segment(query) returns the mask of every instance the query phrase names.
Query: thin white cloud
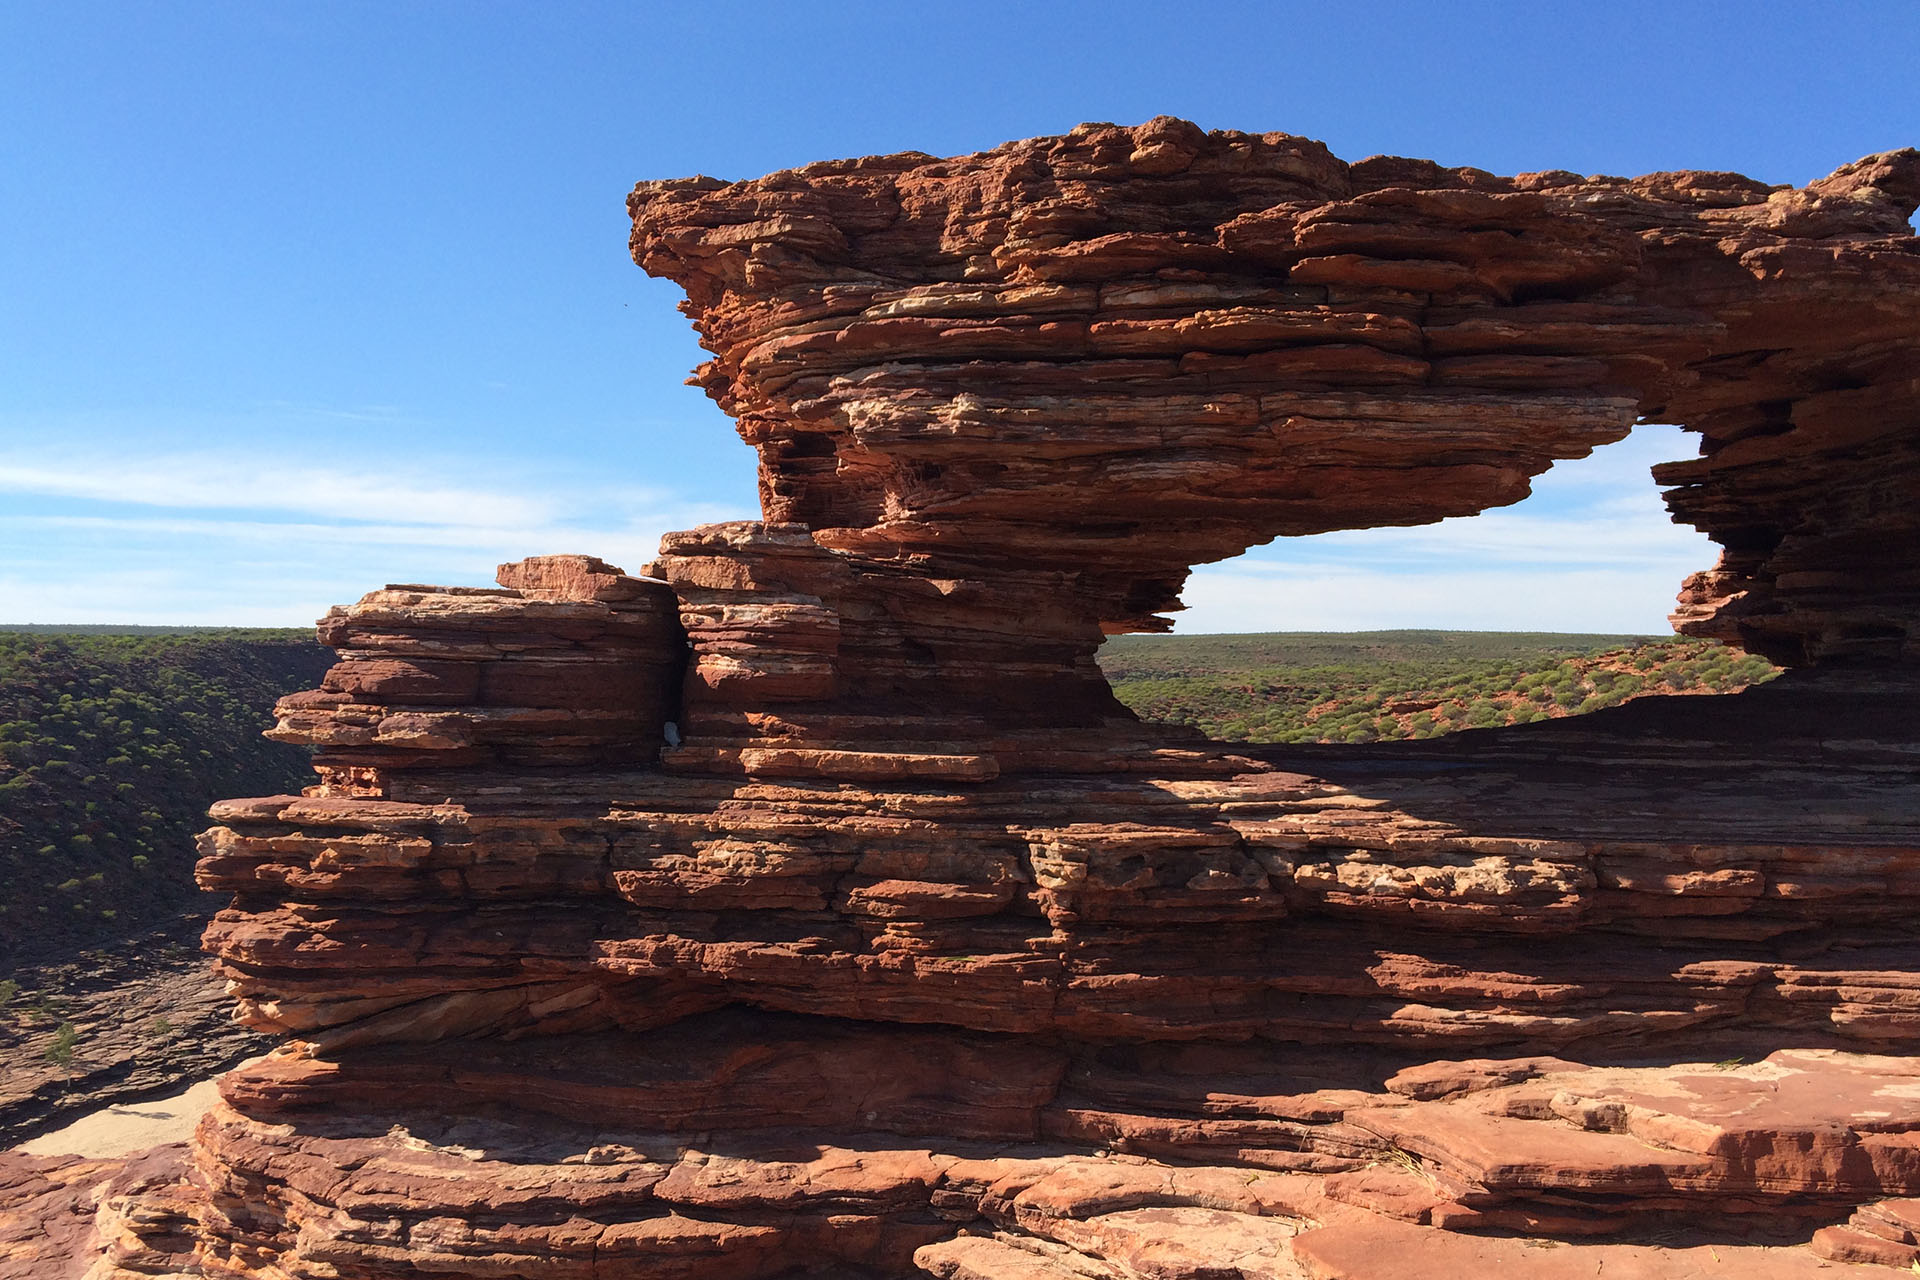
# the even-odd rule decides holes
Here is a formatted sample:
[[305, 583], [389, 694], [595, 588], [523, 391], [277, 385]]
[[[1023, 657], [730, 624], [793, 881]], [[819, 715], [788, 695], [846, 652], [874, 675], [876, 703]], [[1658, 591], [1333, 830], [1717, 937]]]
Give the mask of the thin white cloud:
[[162, 625], [305, 626], [325, 612], [330, 594], [339, 599], [356, 599], [361, 589], [329, 593], [326, 579], [299, 580], [270, 573], [208, 576], [177, 566], [157, 565], [143, 568], [101, 567], [76, 579], [0, 572], [0, 622], [18, 622]]
[[1670, 629], [1665, 619], [1678, 580], [1653, 573], [1616, 569], [1443, 571], [1420, 574], [1320, 567], [1295, 571], [1197, 570], [1184, 594], [1190, 611], [1175, 616], [1180, 634], [1282, 631], [1356, 631], [1410, 628], [1660, 634]]
[[710, 502], [696, 502], [594, 473], [588, 463], [537, 468], [495, 463], [491, 475], [511, 475], [511, 484], [469, 478], [394, 455], [363, 471], [321, 461], [296, 462], [239, 451], [133, 455], [119, 450], [0, 449], [0, 622], [49, 621], [304, 625], [332, 602], [350, 601], [390, 580], [486, 585], [500, 562], [556, 552], [592, 553], [635, 572], [655, 555], [662, 533], [710, 521], [748, 517], [753, 513]]
[[159, 517], [46, 515], [0, 516], [0, 537], [11, 532], [24, 539], [88, 536], [153, 542], [175, 539], [205, 539], [238, 542], [250, 546], [398, 546], [510, 551], [531, 544], [582, 537], [614, 541], [631, 548], [655, 530], [649, 556], [660, 534], [685, 525], [740, 516], [709, 506], [692, 506], [600, 527], [555, 522], [520, 526], [493, 526], [477, 524], [331, 524], [314, 522], [198, 519]]
[[400, 406], [387, 404], [372, 404], [356, 406], [333, 406], [284, 400], [264, 400], [257, 403], [256, 409], [279, 416], [289, 415], [355, 422], [403, 422], [407, 416]]
[[1298, 563], [1356, 562], [1416, 564], [1432, 560], [1479, 559], [1514, 564], [1567, 563], [1616, 565], [1661, 564], [1712, 553], [1703, 534], [1669, 523], [1663, 507], [1637, 504], [1559, 517], [1513, 509], [1421, 527], [1344, 531], [1278, 542], [1249, 555], [1250, 560]]
[[1588, 457], [1559, 463], [1534, 481], [1535, 495], [1592, 488], [1639, 488], [1651, 492], [1654, 487], [1648, 470], [1656, 464], [1697, 457], [1700, 437], [1679, 427], [1661, 424], [1649, 424], [1636, 427], [1626, 439], [1595, 449]]
[[[652, 558], [663, 532], [754, 513], [595, 475], [590, 460], [548, 462], [543, 469], [469, 459], [462, 469], [390, 454], [363, 468], [239, 451], [147, 454], [43, 445], [0, 450], [0, 621], [96, 621], [302, 625], [331, 602], [349, 601], [387, 581], [490, 583], [495, 563], [535, 554], [584, 551], [636, 571]], [[1646, 468], [1691, 453], [1689, 440], [1673, 429], [1646, 429], [1583, 460], [1562, 464], [1535, 482], [1535, 497], [1514, 507], [1422, 527], [1347, 531], [1279, 542], [1193, 573], [1179, 631], [1356, 630], [1397, 627], [1658, 632], [1682, 576], [1712, 563], [1715, 549], [1701, 535], [1670, 523]]]
[[1647, 470], [1654, 463], [1692, 455], [1692, 438], [1672, 427], [1642, 427], [1626, 440], [1598, 449], [1587, 459], [1561, 463], [1535, 482], [1533, 497], [1515, 506], [1420, 527], [1356, 530], [1280, 540], [1230, 560], [1196, 569], [1183, 596], [1188, 609], [1174, 618], [1182, 634], [1279, 630], [1364, 630], [1421, 627], [1429, 628], [1660, 633], [1669, 629], [1665, 619], [1682, 578], [1715, 562], [1718, 550], [1702, 533], [1673, 523]]
[[387, 463], [357, 471], [224, 454], [173, 454], [143, 457], [94, 453], [35, 456], [10, 450], [0, 454], [0, 492], [174, 509], [279, 511], [323, 515], [338, 520], [400, 521], [409, 523], [526, 524], [551, 520], [559, 505], [553, 497], [532, 497], [508, 490], [404, 479], [405, 466]]

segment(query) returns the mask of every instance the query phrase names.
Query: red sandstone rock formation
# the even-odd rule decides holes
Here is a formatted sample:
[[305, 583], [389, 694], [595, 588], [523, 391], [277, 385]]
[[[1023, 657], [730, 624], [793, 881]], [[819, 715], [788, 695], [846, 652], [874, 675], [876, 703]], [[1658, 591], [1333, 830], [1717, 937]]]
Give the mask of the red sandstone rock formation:
[[[714, 358], [698, 376], [759, 453], [767, 519], [805, 524], [824, 547], [933, 578], [997, 580], [1010, 570], [1052, 572], [1090, 622], [1138, 630], [1176, 603], [1187, 569], [1280, 535], [1427, 521], [1518, 501], [1532, 475], [1654, 418], [1701, 432], [1704, 457], [1663, 471], [1675, 512], [1727, 547], [1720, 569], [1689, 584], [1681, 616], [1688, 631], [1725, 635], [1787, 663], [1851, 653], [1901, 653], [1914, 618], [1916, 327], [1920, 322], [1920, 256], [1907, 221], [1920, 201], [1920, 152], [1871, 156], [1799, 191], [1722, 173], [1669, 173], [1628, 180], [1553, 172], [1507, 177], [1389, 157], [1348, 164], [1301, 137], [1214, 133], [1167, 118], [1131, 130], [1099, 124], [953, 161], [912, 155], [827, 163], [740, 184], [702, 178], [639, 184], [630, 199], [635, 260], [688, 289], [688, 310]], [[1856, 572], [1870, 546], [1885, 577]]]
[[[343, 657], [322, 691], [285, 701], [276, 735], [320, 748], [309, 794], [226, 802], [204, 840], [203, 883], [235, 895], [207, 938], [246, 1022], [288, 1038], [275, 1056], [226, 1078], [185, 1180], [126, 1201], [117, 1273], [373, 1279], [414, 1275], [1045, 1278], [1810, 1275], [1837, 1259], [1905, 1263], [1920, 1189], [1920, 806], [1914, 793], [1914, 595], [1894, 552], [1912, 545], [1920, 258], [1904, 220], [1920, 197], [1920, 154], [1878, 156], [1797, 192], [1718, 174], [1507, 178], [1396, 159], [1344, 164], [1304, 139], [1214, 133], [1164, 119], [1130, 131], [1103, 125], [949, 162], [914, 156], [821, 165], [748, 183], [644, 183], [633, 196], [636, 257], [680, 281], [713, 360], [700, 375], [760, 451], [766, 521], [672, 534], [643, 579], [581, 556], [503, 566], [500, 591], [388, 588], [321, 623]], [[1728, 548], [1721, 569], [1688, 585], [1685, 622], [1812, 668], [1726, 699], [1649, 699], [1577, 720], [1370, 748], [1227, 748], [1137, 725], [1091, 663], [1103, 629], [1156, 626], [1190, 566], [1285, 532], [1429, 520], [1519, 499], [1532, 475], [1654, 414], [1701, 431], [1706, 456], [1662, 471], [1676, 509]], [[46, 1201], [31, 1171], [0, 1225]]]
[[283, 698], [271, 738], [316, 747], [315, 768], [329, 794], [385, 794], [394, 772], [425, 767], [532, 766], [616, 764], [648, 759], [659, 749], [682, 659], [674, 596], [662, 584], [628, 577], [592, 557], [548, 556], [501, 567], [501, 590], [391, 585], [321, 619], [318, 638], [341, 654], [318, 690]]

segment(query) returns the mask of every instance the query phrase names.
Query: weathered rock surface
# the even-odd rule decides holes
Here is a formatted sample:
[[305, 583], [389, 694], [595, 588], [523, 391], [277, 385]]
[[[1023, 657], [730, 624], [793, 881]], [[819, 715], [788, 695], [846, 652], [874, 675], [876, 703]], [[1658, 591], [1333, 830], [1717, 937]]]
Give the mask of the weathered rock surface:
[[127, 1158], [89, 1160], [73, 1156], [43, 1157], [0, 1151], [0, 1274], [12, 1280], [75, 1280], [83, 1275], [92, 1278], [201, 1274], [189, 1205], [200, 1199], [198, 1189], [187, 1182], [187, 1149], [171, 1143]]
[[318, 689], [281, 699], [269, 738], [316, 747], [315, 766], [325, 789], [334, 794], [384, 795], [393, 772], [432, 766], [647, 764], [659, 748], [682, 661], [674, 597], [662, 584], [626, 576], [591, 556], [547, 556], [501, 567], [499, 589], [390, 585], [347, 608], [334, 607], [318, 626], [319, 639], [341, 655]]
[[930, 578], [995, 583], [1005, 573], [1049, 572], [1085, 623], [1138, 630], [1174, 606], [1187, 569], [1281, 535], [1433, 520], [1519, 500], [1533, 475], [1655, 418], [1700, 432], [1703, 456], [1662, 470], [1674, 511], [1727, 548], [1719, 568], [1688, 583], [1683, 629], [1733, 638], [1780, 661], [1902, 652], [1913, 624], [1920, 252], [1907, 221], [1920, 201], [1920, 151], [1874, 155], [1797, 191], [1719, 172], [1590, 179], [1559, 171], [1508, 177], [1383, 156], [1348, 165], [1307, 138], [1215, 132], [1163, 118], [1132, 129], [1100, 124], [951, 161], [916, 154], [827, 163], [740, 184], [701, 178], [639, 184], [630, 199], [635, 260], [687, 288], [687, 310], [714, 358], [698, 376], [759, 453], [766, 517], [808, 526], [824, 547]]
[[[150, 1273], [155, 1258], [207, 1274], [254, 1272], [267, 1257], [280, 1274], [658, 1275], [925, 1274], [947, 1277], [1354, 1277], [1462, 1275], [1814, 1276], [1841, 1260], [1888, 1260], [1913, 1222], [1903, 1199], [1861, 1208], [1847, 1228], [1819, 1227], [1862, 1196], [1920, 1186], [1919, 1069], [1911, 1059], [1787, 1050], [1750, 1065], [1588, 1069], [1553, 1061], [1433, 1063], [1373, 1087], [1325, 1087], [1304, 1063], [1231, 1051], [1186, 1051], [1185, 1081], [1224, 1085], [1171, 1143], [1074, 1141], [1074, 1078], [1102, 1067], [1090, 1059], [1034, 1077], [1017, 1044], [1004, 1045], [1009, 1080], [963, 1036], [944, 1063], [922, 1034], [839, 1024], [804, 1047], [748, 1017], [727, 1014], [617, 1045], [558, 1039], [524, 1051], [519, 1064], [550, 1096], [530, 1107], [455, 1108], [439, 1090], [465, 1070], [499, 1070], [500, 1060], [449, 1064], [413, 1054], [411, 1087], [365, 1089], [366, 1080], [314, 1089], [299, 1078], [322, 1068], [290, 1054], [235, 1072], [197, 1138], [197, 1175], [170, 1181], [166, 1151], [143, 1167], [145, 1201], [119, 1164], [0, 1159], [0, 1240], [113, 1238], [115, 1275]], [[48, 1249], [21, 1247], [13, 1274], [32, 1275]], [[606, 1098], [643, 1099], [649, 1114], [606, 1108]], [[184, 1263], [180, 1242], [198, 1237], [203, 1252]], [[1289, 1130], [1313, 1143], [1275, 1144]]]
[[858, 1019], [1125, 1040], [1235, 1039], [1392, 1044], [1427, 1053], [1465, 1046], [1602, 1047], [1673, 1044], [1904, 1046], [1920, 1032], [1920, 985], [1909, 972], [1920, 887], [1920, 808], [1904, 726], [1920, 709], [1920, 687], [1904, 677], [1811, 673], [1721, 699], [1655, 698], [1582, 719], [1382, 748], [1163, 749], [1134, 757], [1131, 772], [895, 781], [731, 778], [708, 773], [487, 771], [479, 788], [453, 770], [396, 774], [389, 797], [281, 797], [224, 803], [204, 846], [203, 884], [237, 895], [207, 934], [247, 1023], [328, 1043], [643, 1029], [725, 1003]]
[[[1876, 156], [1798, 192], [1723, 174], [1507, 178], [1389, 158], [1345, 165], [1311, 142], [1152, 124], [1094, 127], [953, 162], [910, 156], [821, 165], [748, 183], [644, 183], [632, 199], [637, 257], [680, 282], [713, 361], [700, 375], [760, 451], [766, 520], [671, 534], [642, 578], [579, 556], [502, 567], [499, 591], [391, 587], [321, 623], [343, 657], [323, 691], [284, 702], [278, 735], [320, 747], [316, 788], [220, 805], [203, 840], [202, 883], [234, 896], [205, 939], [246, 1023], [287, 1041], [272, 1057], [227, 1076], [182, 1180], [151, 1193], [147, 1240], [184, 1232], [199, 1275], [372, 1279], [403, 1276], [954, 1277], [1794, 1276], [1904, 1258], [1920, 1188], [1920, 756], [1908, 586], [1920, 257], [1904, 220], [1920, 196], [1920, 154]], [[1807, 668], [1728, 698], [1650, 698], [1581, 719], [1372, 748], [1230, 748], [1139, 725], [1112, 698], [1091, 658], [1104, 630], [1156, 625], [1191, 565], [1286, 532], [1429, 520], [1519, 499], [1532, 475], [1659, 414], [1702, 432], [1706, 456], [1669, 474], [1674, 506], [1728, 548], [1718, 572], [1687, 587], [1686, 622]], [[119, 1270], [161, 1270], [139, 1242]]]
[[[13, 1145], [103, 1107], [167, 1094], [268, 1050], [273, 1041], [232, 1021], [232, 998], [196, 946], [205, 921], [184, 921], [179, 927], [62, 962], [51, 962], [8, 971], [21, 990], [0, 1015], [0, 1144]], [[75, 1032], [71, 1062], [48, 1058], [61, 1026], [70, 1024]]]

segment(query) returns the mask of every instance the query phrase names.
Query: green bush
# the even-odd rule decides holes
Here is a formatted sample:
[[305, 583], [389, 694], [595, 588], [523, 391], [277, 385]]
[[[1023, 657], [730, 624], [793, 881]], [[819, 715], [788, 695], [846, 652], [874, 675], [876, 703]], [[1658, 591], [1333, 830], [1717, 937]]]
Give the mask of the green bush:
[[43, 1053], [44, 1060], [70, 1073], [78, 1040], [78, 1035], [73, 1023], [64, 1021], [57, 1029], [52, 1040]]

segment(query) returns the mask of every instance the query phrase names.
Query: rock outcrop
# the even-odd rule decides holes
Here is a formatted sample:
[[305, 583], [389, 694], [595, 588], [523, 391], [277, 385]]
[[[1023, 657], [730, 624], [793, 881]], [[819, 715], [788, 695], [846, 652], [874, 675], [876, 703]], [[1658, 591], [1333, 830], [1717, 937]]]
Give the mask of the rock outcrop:
[[628, 577], [591, 556], [536, 557], [501, 569], [499, 589], [390, 585], [348, 608], [335, 608], [318, 624], [319, 639], [340, 654], [319, 689], [281, 699], [271, 738], [315, 747], [315, 767], [326, 794], [385, 795], [395, 772], [430, 767], [582, 766], [646, 758], [659, 749], [683, 658], [674, 597], [662, 584]]
[[[245, 1022], [287, 1043], [226, 1079], [183, 1179], [115, 1203], [131, 1234], [100, 1273], [284, 1277], [533, 1276], [1088, 1278], [1511, 1275], [1803, 1276], [1848, 1261], [1910, 1261], [1920, 1189], [1920, 819], [1910, 547], [1920, 345], [1920, 153], [1873, 157], [1797, 192], [1722, 174], [1507, 178], [1389, 158], [1348, 165], [1299, 138], [1208, 133], [1165, 119], [1131, 130], [1102, 125], [953, 161], [907, 156], [814, 166], [756, 181], [644, 183], [632, 197], [637, 260], [681, 282], [712, 361], [699, 375], [760, 453], [765, 520], [672, 534], [639, 577], [581, 556], [503, 566], [498, 590], [388, 587], [320, 624], [343, 658], [319, 692], [283, 702], [278, 737], [315, 744], [320, 781], [304, 795], [228, 801], [203, 839], [202, 883], [235, 895], [206, 938]], [[1532, 476], [1657, 414], [1701, 432], [1704, 456], [1663, 470], [1674, 508], [1726, 547], [1720, 568], [1686, 585], [1681, 621], [1803, 668], [1738, 696], [1647, 699], [1580, 719], [1377, 747], [1244, 748], [1139, 725], [1113, 699], [1091, 658], [1105, 631], [1161, 626], [1189, 567], [1284, 533], [1436, 519], [1519, 499]]]
[[1507, 177], [1391, 157], [1346, 164], [1306, 138], [1220, 133], [1162, 119], [1132, 130], [1099, 124], [953, 161], [910, 155], [821, 164], [741, 184], [695, 179], [640, 184], [630, 199], [635, 260], [687, 288], [687, 308], [713, 357], [698, 376], [759, 453], [766, 518], [806, 525], [824, 547], [930, 578], [996, 583], [1009, 571], [1059, 574], [1063, 606], [1115, 629], [1154, 628], [1191, 567], [1281, 535], [1434, 520], [1520, 500], [1531, 476], [1655, 418], [1700, 432], [1704, 456], [1663, 470], [1675, 513], [1726, 547], [1720, 568], [1688, 584], [1683, 627], [1734, 639], [1780, 661], [1911, 651], [1920, 260], [1908, 221], [1920, 199], [1920, 152], [1871, 156], [1799, 191], [1724, 173], [1669, 173], [1624, 180], [1550, 172]]

